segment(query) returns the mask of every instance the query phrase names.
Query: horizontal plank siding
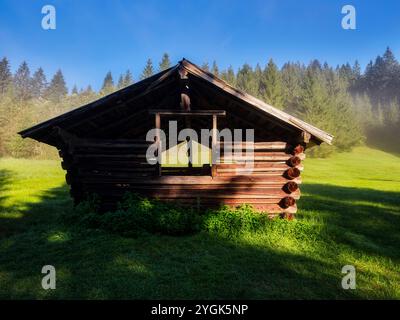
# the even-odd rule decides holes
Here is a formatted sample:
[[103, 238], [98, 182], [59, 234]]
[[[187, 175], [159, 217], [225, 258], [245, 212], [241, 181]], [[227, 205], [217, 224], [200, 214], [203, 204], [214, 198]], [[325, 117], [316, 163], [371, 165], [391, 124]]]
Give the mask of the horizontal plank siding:
[[[60, 154], [63, 158], [62, 167], [67, 170], [66, 179], [71, 188], [71, 194], [74, 198], [76, 203], [84, 199], [85, 194], [92, 193], [98, 194], [102, 200], [103, 208], [114, 208], [126, 192], [132, 192], [163, 201], [175, 201], [183, 205], [205, 208], [226, 205], [235, 206], [245, 203], [253, 205], [257, 210], [272, 213], [293, 213], [298, 209], [295, 203], [300, 197], [300, 191], [297, 186], [302, 183], [299, 173], [304, 168], [301, 163], [305, 156], [301, 148], [294, 148], [285, 142], [259, 142], [251, 144], [237, 144], [233, 146], [231, 153], [222, 152], [221, 161], [215, 164], [215, 176], [211, 177], [211, 170], [210, 166], [184, 168], [174, 167], [162, 167], [163, 176], [159, 176], [155, 166], [146, 162], [146, 150], [151, 143], [144, 141], [120, 140], [115, 141], [105, 140], [80, 140], [72, 145], [68, 150], [61, 150]], [[254, 157], [246, 155], [245, 151], [247, 147], [252, 148], [254, 152]], [[243, 160], [255, 159], [251, 166]], [[222, 149], [226, 144], [219, 145]]]

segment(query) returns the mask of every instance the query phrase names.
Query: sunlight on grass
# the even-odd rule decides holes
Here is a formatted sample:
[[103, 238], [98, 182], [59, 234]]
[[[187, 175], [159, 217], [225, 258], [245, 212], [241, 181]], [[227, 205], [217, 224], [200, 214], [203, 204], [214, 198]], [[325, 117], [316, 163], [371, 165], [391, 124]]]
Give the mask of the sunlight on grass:
[[0, 212], [0, 218], [13, 219], [18, 219], [23, 217], [24, 215], [22, 213], [18, 212]]
[[40, 160], [18, 159], [9, 159], [0, 159], [0, 172], [7, 172], [4, 175], [5, 182], [1, 189], [2, 194], [1, 209], [8, 208], [16, 209], [20, 211], [26, 211], [32, 203], [41, 203], [44, 192], [50, 189], [63, 186], [65, 182], [64, 178], [65, 174], [60, 166], [59, 161], [53, 160]]
[[400, 191], [400, 180], [399, 171], [400, 157], [378, 150], [365, 147], [356, 147], [352, 153], [339, 153], [325, 159], [306, 159], [304, 162], [305, 169], [302, 174], [302, 178], [305, 183], [320, 183], [333, 185], [375, 189], [385, 191]]
[[49, 242], [64, 242], [70, 240], [70, 234], [69, 234], [65, 232], [59, 231], [55, 231], [57, 232], [52, 232], [47, 238]]
[[119, 256], [115, 259], [114, 263], [120, 267], [124, 267], [131, 271], [139, 273], [148, 274], [150, 275], [151, 273], [144, 264], [139, 262], [134, 259], [124, 256]]

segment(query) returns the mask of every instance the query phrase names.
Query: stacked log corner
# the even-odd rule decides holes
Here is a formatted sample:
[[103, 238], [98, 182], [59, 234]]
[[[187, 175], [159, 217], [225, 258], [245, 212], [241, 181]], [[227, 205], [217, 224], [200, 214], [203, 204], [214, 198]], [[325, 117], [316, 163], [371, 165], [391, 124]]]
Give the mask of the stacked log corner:
[[59, 147], [62, 160], [62, 168], [67, 171], [65, 180], [70, 187], [70, 193], [76, 204], [83, 200], [89, 194], [94, 193], [100, 196], [103, 211], [113, 209], [126, 192], [133, 192], [165, 201], [175, 201], [183, 205], [190, 205], [198, 208], [219, 206], [223, 204], [235, 206], [245, 203], [251, 204], [254, 208], [270, 215], [293, 214], [297, 211], [296, 201], [300, 198], [299, 184], [301, 183], [300, 173], [303, 168], [301, 162], [305, 158], [303, 146], [292, 146], [284, 142], [263, 142], [254, 144], [254, 168], [250, 173], [240, 161], [244, 158], [237, 159], [221, 156], [221, 161], [215, 165], [215, 176], [207, 175], [192, 176], [182, 175], [159, 176], [157, 166], [148, 164], [146, 160], [146, 153], [149, 143], [144, 141], [130, 140], [83, 140], [77, 139]]

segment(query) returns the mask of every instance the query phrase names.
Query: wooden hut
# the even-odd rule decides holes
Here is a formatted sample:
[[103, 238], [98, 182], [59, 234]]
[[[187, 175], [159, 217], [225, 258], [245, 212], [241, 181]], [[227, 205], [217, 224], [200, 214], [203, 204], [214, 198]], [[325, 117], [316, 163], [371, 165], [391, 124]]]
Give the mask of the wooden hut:
[[[297, 212], [296, 201], [300, 196], [301, 170], [306, 148], [325, 142], [331, 144], [333, 136], [264, 102], [237, 89], [185, 59], [175, 66], [86, 105], [24, 130], [18, 134], [56, 147], [62, 159], [62, 167], [66, 172], [66, 180], [75, 203], [79, 203], [89, 192], [99, 194], [104, 209], [112, 209], [127, 191], [133, 192], [167, 201], [177, 201], [184, 204], [202, 207], [216, 206], [221, 204], [234, 205], [249, 203], [259, 210], [272, 214]], [[170, 120], [175, 120], [179, 129], [189, 127], [197, 131], [204, 129], [254, 129], [254, 141], [251, 145], [254, 162], [253, 170], [248, 172], [241, 161], [232, 155], [228, 160], [222, 151], [219, 160], [200, 165], [174, 166], [166, 164], [151, 164], [146, 159], [146, 150], [155, 141], [146, 141], [147, 132], [153, 128], [166, 129]], [[214, 147], [224, 145], [212, 134], [211, 142]], [[238, 144], [234, 148], [248, 148], [249, 144]], [[163, 146], [165, 150], [174, 146]]]

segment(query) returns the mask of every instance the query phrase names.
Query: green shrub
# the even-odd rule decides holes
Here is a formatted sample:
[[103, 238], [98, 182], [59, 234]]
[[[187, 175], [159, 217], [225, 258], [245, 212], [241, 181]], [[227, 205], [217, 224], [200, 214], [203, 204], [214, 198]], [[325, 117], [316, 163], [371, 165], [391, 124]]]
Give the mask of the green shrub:
[[224, 206], [218, 209], [209, 210], [202, 214], [191, 208], [179, 206], [175, 203], [165, 203], [158, 200], [148, 199], [132, 193], [127, 193], [118, 205], [117, 210], [103, 213], [99, 213], [99, 197], [92, 195], [76, 207], [73, 213], [69, 214], [65, 221], [69, 223], [75, 223], [88, 228], [102, 229], [125, 236], [137, 236], [143, 233], [147, 233], [171, 235], [183, 235], [201, 231], [224, 237], [234, 237], [244, 233], [261, 231], [269, 233], [284, 233], [293, 232], [302, 234], [296, 230], [295, 223], [279, 219], [279, 221], [270, 221], [266, 214], [257, 213], [251, 205], [242, 205], [235, 208]]
[[268, 220], [268, 215], [256, 213], [251, 205], [242, 205], [236, 208], [231, 208], [227, 206], [224, 206], [217, 210], [209, 210], [203, 218], [202, 225], [202, 229], [214, 234], [217, 234], [223, 236], [232, 237], [244, 232], [249, 232], [257, 231], [265, 227]]
[[87, 227], [91, 227], [91, 228], [99, 226], [99, 214], [100, 200], [97, 194], [88, 194], [85, 201], [80, 202], [73, 210], [65, 212], [61, 217], [64, 223], [69, 224], [78, 224]]
[[103, 213], [99, 213], [99, 202], [97, 196], [92, 196], [78, 205], [70, 216], [65, 221], [79, 223], [79, 225], [91, 228], [99, 228], [123, 235], [128, 236], [136, 236], [141, 233], [156, 233], [170, 235], [180, 235], [193, 233], [198, 230], [200, 217], [195, 211], [189, 208], [182, 208], [173, 204], [163, 203], [157, 200], [151, 200], [139, 196], [135, 194], [126, 194], [123, 199], [118, 205], [117, 210]]

